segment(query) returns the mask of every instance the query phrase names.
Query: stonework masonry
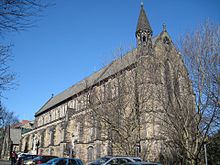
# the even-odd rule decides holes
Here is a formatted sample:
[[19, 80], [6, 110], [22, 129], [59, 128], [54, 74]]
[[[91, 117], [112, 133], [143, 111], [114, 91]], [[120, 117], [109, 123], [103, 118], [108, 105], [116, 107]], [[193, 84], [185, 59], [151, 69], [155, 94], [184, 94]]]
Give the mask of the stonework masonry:
[[[59, 94], [49, 99], [35, 115], [35, 129], [22, 135], [20, 150], [35, 154], [52, 155], [63, 157], [79, 157], [85, 162], [89, 162], [105, 155], [112, 155], [125, 154], [120, 147], [117, 147], [119, 143], [113, 143], [109, 137], [111, 133], [107, 134], [108, 130], [105, 124], [95, 119], [97, 115], [91, 118], [91, 114], [101, 107], [107, 107], [103, 113], [108, 113], [109, 116], [114, 115], [114, 111], [119, 104], [118, 100], [124, 100], [120, 102], [122, 110], [118, 116], [120, 118], [129, 118], [133, 112], [133, 107], [142, 111], [138, 119], [139, 125], [137, 138], [139, 139], [138, 143], [131, 149], [145, 160], [159, 161], [159, 156], [163, 149], [163, 140], [160, 135], [160, 130], [162, 122], [160, 119], [163, 115], [163, 104], [172, 94], [172, 90], [178, 90], [180, 99], [187, 92], [191, 93], [191, 102], [193, 105], [193, 95], [192, 88], [189, 81], [186, 69], [180, 55], [176, 50], [168, 33], [165, 27], [159, 35], [153, 37], [151, 28], [142, 4], [136, 33], [137, 43], [137, 48], [129, 52], [94, 74], [76, 84]], [[179, 72], [177, 80], [175, 78], [175, 72]], [[135, 140], [133, 133], [130, 141]], [[126, 125], [119, 119], [119, 124]]]

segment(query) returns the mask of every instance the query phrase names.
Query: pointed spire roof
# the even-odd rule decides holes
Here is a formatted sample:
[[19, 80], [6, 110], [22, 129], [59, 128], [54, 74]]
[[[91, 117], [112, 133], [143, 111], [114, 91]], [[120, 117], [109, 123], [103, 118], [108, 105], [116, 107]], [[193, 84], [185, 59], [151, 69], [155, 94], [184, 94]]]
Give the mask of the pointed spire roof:
[[145, 30], [153, 32], [152, 31], [152, 30], [150, 26], [150, 24], [147, 18], [143, 5], [143, 3], [141, 3], [141, 8], [138, 20], [137, 28], [136, 29], [136, 33], [139, 31], [144, 31]]

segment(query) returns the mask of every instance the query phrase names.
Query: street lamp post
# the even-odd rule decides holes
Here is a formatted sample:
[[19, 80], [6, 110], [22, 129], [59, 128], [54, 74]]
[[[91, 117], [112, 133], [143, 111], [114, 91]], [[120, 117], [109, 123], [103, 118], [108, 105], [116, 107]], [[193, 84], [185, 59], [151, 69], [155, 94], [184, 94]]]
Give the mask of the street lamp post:
[[208, 165], [207, 158], [207, 153], [206, 142], [204, 145], [205, 158], [205, 165]]

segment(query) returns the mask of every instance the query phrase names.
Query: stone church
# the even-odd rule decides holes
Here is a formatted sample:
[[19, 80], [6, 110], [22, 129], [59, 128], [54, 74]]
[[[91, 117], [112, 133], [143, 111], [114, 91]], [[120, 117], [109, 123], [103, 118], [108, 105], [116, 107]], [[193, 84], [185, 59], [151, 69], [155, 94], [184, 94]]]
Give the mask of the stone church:
[[115, 60], [105, 67], [59, 94], [52, 97], [35, 113], [34, 129], [22, 135], [20, 150], [31, 153], [47, 155], [54, 155], [62, 157], [79, 157], [85, 162], [90, 162], [102, 156], [109, 155], [124, 155], [137, 156], [141, 157], [145, 160], [156, 161], [160, 161], [160, 155], [167, 151], [164, 143], [168, 138], [163, 132], [164, 120], [166, 117], [166, 107], [172, 102], [174, 106], [176, 98], [182, 99], [186, 95], [188, 99], [186, 105], [194, 105], [194, 98], [190, 81], [187, 72], [180, 54], [176, 49], [168, 33], [164, 24], [160, 34], [153, 36], [153, 31], [151, 27], [142, 3], [135, 34], [137, 42], [137, 47]]

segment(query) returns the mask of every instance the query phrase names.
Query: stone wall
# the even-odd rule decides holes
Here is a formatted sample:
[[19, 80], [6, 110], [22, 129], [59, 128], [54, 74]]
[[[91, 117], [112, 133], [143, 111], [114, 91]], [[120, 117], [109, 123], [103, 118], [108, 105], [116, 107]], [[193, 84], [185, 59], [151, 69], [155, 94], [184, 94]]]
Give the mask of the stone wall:
[[[113, 75], [89, 88], [73, 96], [65, 102], [35, 118], [36, 127], [34, 130], [23, 135], [21, 146], [22, 152], [26, 149], [30, 152], [36, 153], [37, 148], [32, 145], [39, 141], [38, 153], [48, 155], [56, 155], [62, 157], [70, 157], [75, 156], [80, 158], [85, 162], [89, 162], [101, 156], [112, 154], [122, 154], [121, 150], [117, 148], [117, 145], [112, 146], [110, 141], [106, 137], [107, 127], [102, 126], [102, 129], [97, 129], [97, 122], [91, 122], [91, 116], [86, 115], [101, 107], [106, 107], [106, 111], [110, 114], [116, 109], [118, 98], [123, 101], [124, 111], [121, 117], [128, 117], [136, 105], [142, 110], [140, 118], [140, 141], [138, 145], [139, 155], [145, 160], [157, 161], [163, 145], [163, 141], [160, 137], [160, 126], [163, 124], [159, 117], [163, 117], [163, 107], [162, 100], [165, 101], [169, 94], [168, 89], [175, 89], [173, 84], [177, 84], [175, 81], [179, 82], [178, 87], [181, 93], [192, 91], [189, 81], [186, 70], [180, 56], [173, 45], [164, 42], [164, 38], [169, 37], [166, 32], [162, 32], [154, 43], [153, 54], [141, 56], [138, 62], [139, 66], [136, 64], [115, 75]], [[174, 77], [176, 71], [180, 71], [178, 79]], [[138, 106], [134, 98], [138, 96]], [[33, 141], [33, 135], [36, 135], [35, 143]], [[133, 147], [135, 151], [137, 146]], [[193, 103], [193, 95], [191, 100]], [[167, 78], [169, 81], [167, 84]], [[91, 101], [93, 104], [91, 107]], [[103, 123], [99, 123], [101, 126]]]

